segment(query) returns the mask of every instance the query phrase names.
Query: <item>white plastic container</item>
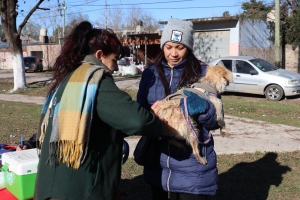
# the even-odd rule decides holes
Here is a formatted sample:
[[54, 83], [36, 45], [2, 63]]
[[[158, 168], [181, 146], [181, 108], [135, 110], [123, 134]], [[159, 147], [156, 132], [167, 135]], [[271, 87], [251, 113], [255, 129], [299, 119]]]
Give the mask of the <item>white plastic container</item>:
[[0, 190], [4, 189], [5, 188], [4, 179], [4, 174], [1, 170], [0, 173]]
[[4, 173], [4, 184], [7, 190], [20, 200], [21, 199], [29, 199], [33, 198], [38, 163], [39, 159], [38, 158], [37, 149], [31, 149], [6, 153], [2, 154], [2, 162], [3, 166], [2, 169]]
[[134, 75], [138, 74], [138, 70], [135, 65], [132, 65], [128, 66], [123, 66], [122, 71], [122, 75]]

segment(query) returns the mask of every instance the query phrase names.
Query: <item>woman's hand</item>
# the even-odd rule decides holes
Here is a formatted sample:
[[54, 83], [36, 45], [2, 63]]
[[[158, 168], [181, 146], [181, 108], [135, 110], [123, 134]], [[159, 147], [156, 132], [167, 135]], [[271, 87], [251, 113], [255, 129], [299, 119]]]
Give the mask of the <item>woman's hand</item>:
[[159, 108], [158, 107], [160, 103], [160, 101], [156, 101], [151, 107], [151, 109], [157, 117], [159, 113], [157, 112], [159, 112]]
[[23, 145], [22, 149], [19, 144], [18, 146], [17, 144], [16, 151], [19, 151], [27, 149], [27, 146], [25, 145]]
[[[162, 135], [165, 136], [173, 137], [175, 134], [176, 130], [169, 125], [168, 126], [168, 122], [166, 120], [162, 119], [161, 120], [164, 124], [164, 131]], [[151, 109], [158, 118], [159, 116], [159, 107], [160, 101], [156, 101], [151, 107]]]

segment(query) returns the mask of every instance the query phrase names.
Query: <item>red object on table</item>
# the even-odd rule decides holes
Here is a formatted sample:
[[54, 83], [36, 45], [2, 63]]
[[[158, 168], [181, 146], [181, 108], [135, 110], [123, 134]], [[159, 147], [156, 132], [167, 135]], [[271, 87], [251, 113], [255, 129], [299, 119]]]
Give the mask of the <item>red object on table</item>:
[[5, 189], [1, 189], [0, 191], [0, 195], [1, 199], [10, 200], [18, 200], [16, 197], [7, 190]]
[[0, 199], [3, 200], [19, 200], [17, 198], [6, 189], [4, 188], [5, 189], [0, 189]]

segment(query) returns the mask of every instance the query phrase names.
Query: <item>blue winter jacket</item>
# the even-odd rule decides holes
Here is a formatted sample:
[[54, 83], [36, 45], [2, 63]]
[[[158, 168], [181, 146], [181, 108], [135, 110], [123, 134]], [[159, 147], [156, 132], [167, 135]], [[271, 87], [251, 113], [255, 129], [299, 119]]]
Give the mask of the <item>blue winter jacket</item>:
[[[168, 143], [167, 138], [162, 138], [160, 141], [160, 149], [156, 152], [152, 152], [160, 157], [160, 163], [153, 167], [144, 167], [144, 174], [145, 182], [151, 185], [162, 186], [165, 191], [184, 193], [211, 195], [215, 195], [217, 188], [217, 179], [218, 173], [216, 165], [217, 161], [214, 149], [214, 141], [212, 135], [209, 141], [206, 145], [200, 144], [198, 145], [202, 156], [206, 157], [207, 161], [207, 165], [202, 164], [194, 157], [191, 146], [187, 145], [185, 140], [177, 140], [185, 146], [186, 151], [180, 150], [178, 147]], [[152, 104], [154, 104], [157, 100], [161, 100], [165, 98], [165, 93], [163, 85], [156, 70], [156, 65], [149, 67], [143, 71], [136, 100], [145, 108], [150, 109]], [[206, 112], [198, 116], [198, 128], [200, 129], [199, 140], [203, 142], [209, 138], [209, 131], [218, 128], [214, 106], [208, 101], [208, 108]], [[163, 62], [165, 76], [170, 85], [170, 89], [171, 93], [175, 93], [180, 80], [181, 75], [184, 69], [185, 64], [185, 60], [179, 64], [170, 69], [164, 61]], [[204, 76], [206, 71], [206, 66], [201, 66], [202, 76]]]

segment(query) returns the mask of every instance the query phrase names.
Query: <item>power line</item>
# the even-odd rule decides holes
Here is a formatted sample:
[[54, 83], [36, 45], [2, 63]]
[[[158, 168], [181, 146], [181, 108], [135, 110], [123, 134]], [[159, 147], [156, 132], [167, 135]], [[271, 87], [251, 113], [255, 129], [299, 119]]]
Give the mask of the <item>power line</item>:
[[[103, 5], [104, 4], [98, 5], [84, 5], [87, 6], [121, 6], [119, 5], [126, 6], [141, 5], [161, 4], [174, 3], [180, 3], [190, 1], [196, 1], [194, 0], [171, 0], [173, 1], [153, 2], [145, 2], [141, 3], [125, 4], [109, 4], [105, 5], [107, 4]], [[70, 4], [70, 5], [75, 7], [78, 6], [82, 6], [82, 4], [78, 5]]]
[[[196, 9], [206, 9], [221, 8], [240, 7], [243, 5], [241, 4], [237, 4], [235, 5], [227, 5], [207, 6], [203, 6], [183, 7], [149, 7], [140, 7], [140, 9], [144, 9], [147, 10], [147, 9], [151, 10], [155, 9], [160, 10], [164, 9], [165, 10], [177, 10]], [[192, 1], [194, 0], [181, 0], [176, 1], [172, 0], [173, 1], [159, 2], [144, 3], [126, 4], [113, 4], [114, 6], [117, 5], [121, 5], [121, 7], [116, 8], [110, 7], [110, 9], [126, 9], [128, 5], [134, 5], [151, 4], [170, 3], [179, 2]], [[88, 13], [98, 11], [104, 11], [106, 8], [104, 4], [103, 7], [104, 8], [91, 9], [93, 10], [76, 11], [79, 13]], [[30, 20], [38, 19], [42, 18], [40, 17], [31, 17]], [[68, 4], [69, 9], [76, 7], [78, 6], [70, 5]], [[59, 8], [59, 6], [58, 6], [49, 7], [55, 9]], [[96, 7], [101, 7], [102, 5], [93, 5], [93, 7], [98, 6]], [[71, 15], [75, 13], [67, 13], [69, 14], [64, 14], [67, 15]], [[90, 1], [90, 3], [92, 2], [96, 2], [97, 0], [93, 1]], [[49, 18], [47, 17], [43, 17], [44, 18]], [[81, 2], [83, 1], [79, 1], [77, 2]], [[81, 6], [85, 6], [87, 5], [83, 5]], [[272, 5], [271, 2], [270, 5]]]
[[[121, 6], [126, 8], [126, 6], [145, 5], [159, 4], [176, 3], [182, 3], [187, 2], [194, 1], [196, 0], [174, 0], [166, 1], [148, 2], [136, 2], [132, 4], [123, 4], [120, 0], [121, 4], [107, 4], [107, 3], [100, 5], [95, 5], [91, 3], [98, 2], [99, 2], [99, 0], [89, 1], [88, 3], [85, 1], [79, 0], [81, 1], [71, 1], [73, 2], [71, 3], [68, 3], [69, 10], [70, 9], [74, 7], [83, 6], [87, 7], [91, 6], [95, 7], [96, 6], [103, 7], [107, 8], [107, 6], [112, 7], [117, 6]], [[227, 7], [234, 7], [241, 6], [241, 4], [236, 4], [238, 5], [226, 6], [213, 6], [195, 7], [188, 7], [174, 8], [166, 7], [168, 8], [163, 7], [155, 8], [140, 8], [143, 9], [171, 9], [169, 10], [178, 9], [184, 9], [203, 8], [208, 8]], [[48, 7], [51, 9], [55, 8], [54, 9], [60, 8], [60, 5], [56, 6], [52, 6]], [[80, 3], [76, 5], [72, 4], [72, 3]], [[86, 11], [82, 11], [85, 12], [91, 12], [88, 10]], [[115, 8], [111, 8], [109, 9], [113, 9]]]
[[[222, 5], [218, 6], [207, 6], [191, 7], [179, 7], [181, 8], [175, 7], [171, 8], [169, 7], [149, 8], [145, 8], [141, 7], [141, 9], [163, 9], [167, 10], [168, 9], [173, 10], [177, 10], [194, 9], [206, 9], [217, 8], [234, 7], [239, 7], [242, 5], [231, 5], [227, 6], [225, 5]], [[97, 8], [99, 9], [87, 10], [78, 12], [81, 13], [92, 12], [95, 11], [104, 10], [107, 8], [99, 8], [101, 9]], [[112, 9], [121, 9], [119, 8], [109, 8]], [[67, 14], [65, 15], [70, 15], [74, 13], [69, 13], [71, 14]], [[35, 19], [37, 19], [39, 18], [35, 18]], [[34, 19], [34, 18], [30, 18], [33, 19]]]

